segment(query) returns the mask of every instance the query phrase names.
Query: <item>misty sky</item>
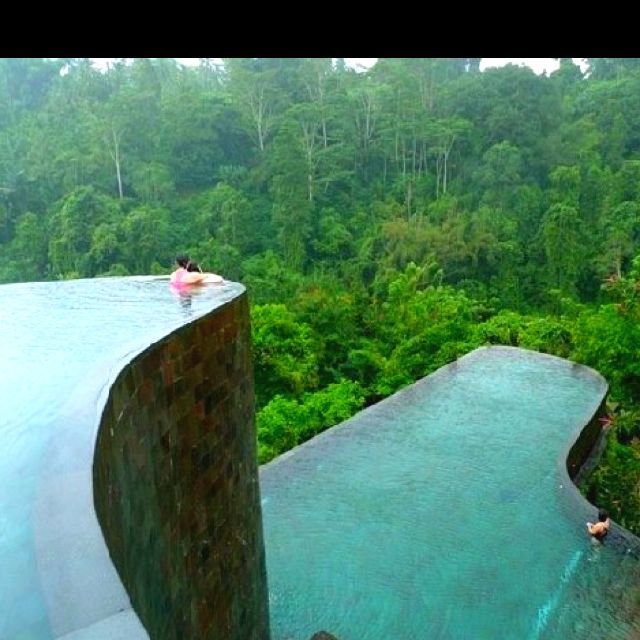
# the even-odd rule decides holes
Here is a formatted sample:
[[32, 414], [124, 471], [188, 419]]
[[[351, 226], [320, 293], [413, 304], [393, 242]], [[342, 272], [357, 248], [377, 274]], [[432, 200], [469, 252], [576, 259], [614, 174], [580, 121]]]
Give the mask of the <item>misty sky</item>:
[[[529, 66], [535, 73], [540, 74], [544, 72], [550, 73], [556, 70], [559, 65], [558, 61], [553, 58], [483, 58], [479, 69], [483, 70], [487, 68], [504, 66], [509, 63]], [[358, 70], [364, 70], [369, 68], [376, 62], [377, 58], [345, 58], [346, 63], [351, 67]], [[175, 58], [180, 63], [189, 66], [199, 65], [199, 58]], [[92, 58], [95, 64], [99, 68], [105, 68], [108, 62], [112, 61], [116, 58]], [[587, 69], [583, 58], [573, 58], [573, 61], [581, 67], [584, 72]]]

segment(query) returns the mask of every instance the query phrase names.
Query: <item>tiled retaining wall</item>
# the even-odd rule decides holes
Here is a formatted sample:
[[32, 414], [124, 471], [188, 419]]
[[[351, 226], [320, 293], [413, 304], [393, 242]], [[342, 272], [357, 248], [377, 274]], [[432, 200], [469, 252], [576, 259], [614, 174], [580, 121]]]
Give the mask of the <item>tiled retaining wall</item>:
[[94, 463], [94, 496], [96, 509], [111, 555], [135, 609], [152, 639], [189, 640], [209, 638], [217, 640], [265, 640], [269, 639], [267, 587], [259, 491], [247, 293], [173, 333], [138, 356], [121, 373], [112, 388], [102, 417]]
[[601, 417], [606, 414], [606, 396], [597, 411], [589, 422], [584, 428], [575, 442], [570, 449], [566, 461], [567, 471], [571, 479], [576, 481], [583, 466], [587, 461], [592, 453], [602, 431], [602, 426]]

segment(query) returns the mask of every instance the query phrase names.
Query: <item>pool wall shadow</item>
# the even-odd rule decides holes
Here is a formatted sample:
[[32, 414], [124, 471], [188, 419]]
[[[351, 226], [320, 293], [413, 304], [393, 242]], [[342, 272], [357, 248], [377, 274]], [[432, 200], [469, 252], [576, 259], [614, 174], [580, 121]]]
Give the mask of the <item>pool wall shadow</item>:
[[97, 439], [93, 471], [95, 509], [111, 556], [139, 618], [153, 639], [222, 638], [233, 640], [264, 640], [269, 638], [268, 604], [256, 448], [248, 305], [246, 292], [212, 312], [176, 330], [135, 357], [118, 375], [108, 393]]
[[[609, 390], [608, 383], [598, 372], [584, 365], [572, 363], [572, 367], [588, 375], [600, 378], [603, 384], [603, 394], [601, 403], [588, 422], [577, 426], [573, 441], [568, 442], [558, 461], [559, 467], [566, 472], [566, 484], [572, 488], [566, 495], [566, 500], [562, 503], [567, 512], [580, 513], [591, 522], [597, 519], [597, 508], [603, 505], [592, 505], [580, 491], [579, 487], [597, 465], [606, 445], [606, 431], [603, 424], [603, 419], [607, 414], [606, 402]], [[612, 520], [610, 534], [607, 538], [607, 544], [617, 546], [625, 553], [632, 553], [640, 559], [640, 539], [634, 534]]]
[[606, 413], [606, 395], [595, 414], [588, 423], [584, 425], [577, 438], [570, 447], [566, 456], [566, 469], [570, 479], [578, 484], [586, 464], [592, 457], [592, 455], [599, 441], [604, 434], [601, 419]]

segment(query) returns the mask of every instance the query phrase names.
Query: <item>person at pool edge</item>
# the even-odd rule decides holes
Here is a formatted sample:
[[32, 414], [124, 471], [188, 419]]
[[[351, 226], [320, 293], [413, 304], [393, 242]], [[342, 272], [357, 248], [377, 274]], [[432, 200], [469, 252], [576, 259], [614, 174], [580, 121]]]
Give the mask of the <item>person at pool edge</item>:
[[207, 283], [222, 283], [224, 279], [220, 276], [212, 273], [204, 273], [196, 262], [190, 260], [188, 256], [180, 255], [176, 257], [177, 269], [170, 275], [170, 283], [176, 286], [191, 285], [195, 285]]
[[611, 523], [608, 513], [605, 509], [599, 509], [598, 514], [598, 522], [594, 523], [588, 522], [586, 523], [587, 529], [590, 535], [599, 542], [603, 542], [610, 529]]

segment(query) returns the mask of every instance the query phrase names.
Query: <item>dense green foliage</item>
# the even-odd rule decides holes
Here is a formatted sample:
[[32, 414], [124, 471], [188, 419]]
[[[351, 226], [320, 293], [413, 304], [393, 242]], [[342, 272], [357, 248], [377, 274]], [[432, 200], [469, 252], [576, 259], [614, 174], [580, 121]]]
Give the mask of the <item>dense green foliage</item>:
[[615, 518], [640, 534], [640, 257], [640, 200], [640, 59], [592, 59], [586, 76], [567, 58], [548, 78], [516, 65], [479, 72], [479, 59], [382, 59], [367, 73], [355, 73], [339, 59], [227, 59], [220, 68], [204, 58], [198, 68], [183, 68], [171, 59], [119, 61], [106, 72], [96, 71], [86, 59], [0, 59], [0, 282], [169, 272], [174, 254], [188, 252], [206, 268], [247, 284], [252, 304], [260, 457], [263, 462], [484, 343], [511, 344], [571, 358], [597, 368], [610, 381], [612, 425], [604, 458], [585, 488], [594, 502], [610, 508]]

